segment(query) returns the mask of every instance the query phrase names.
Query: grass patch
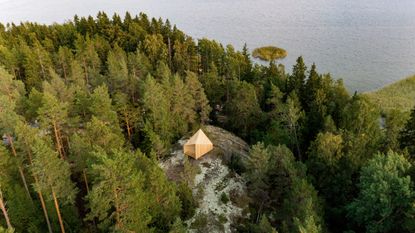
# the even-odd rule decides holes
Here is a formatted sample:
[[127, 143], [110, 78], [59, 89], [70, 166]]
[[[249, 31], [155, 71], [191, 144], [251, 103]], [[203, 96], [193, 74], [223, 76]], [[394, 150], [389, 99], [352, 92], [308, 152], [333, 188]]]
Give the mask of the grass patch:
[[368, 97], [368, 99], [379, 107], [384, 113], [388, 112], [392, 110], [399, 110], [405, 112], [410, 111], [415, 105], [415, 76], [414, 76], [401, 80], [386, 86], [376, 91], [370, 92], [363, 94]]

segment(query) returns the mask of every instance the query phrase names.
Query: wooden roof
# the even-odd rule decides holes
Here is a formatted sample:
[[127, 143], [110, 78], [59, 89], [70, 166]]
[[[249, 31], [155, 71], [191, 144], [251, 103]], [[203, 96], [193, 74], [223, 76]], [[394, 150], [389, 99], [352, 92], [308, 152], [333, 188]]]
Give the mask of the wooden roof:
[[193, 145], [197, 144], [206, 145], [213, 145], [213, 144], [210, 140], [200, 128], [185, 144], [186, 145]]

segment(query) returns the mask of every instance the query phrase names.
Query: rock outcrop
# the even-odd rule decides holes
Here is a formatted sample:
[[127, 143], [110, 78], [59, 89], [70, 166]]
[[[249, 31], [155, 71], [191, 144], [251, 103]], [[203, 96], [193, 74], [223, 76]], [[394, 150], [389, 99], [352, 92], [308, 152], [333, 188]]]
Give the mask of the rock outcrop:
[[182, 146], [186, 142], [187, 138], [178, 141], [170, 157], [159, 164], [165, 171], [170, 180], [179, 181], [183, 179], [184, 165], [186, 159], [197, 172], [188, 183], [198, 204], [198, 207], [193, 217], [186, 222], [191, 232], [234, 232], [233, 224], [237, 222], [239, 218], [247, 218], [248, 208], [248, 198], [246, 195], [246, 187], [245, 180], [239, 175], [231, 170], [227, 165], [231, 160], [232, 156], [244, 158], [248, 156], [249, 146], [242, 139], [223, 129], [212, 126], [206, 126], [203, 129], [214, 145], [214, 149], [201, 158], [197, 160], [188, 157], [183, 154]]

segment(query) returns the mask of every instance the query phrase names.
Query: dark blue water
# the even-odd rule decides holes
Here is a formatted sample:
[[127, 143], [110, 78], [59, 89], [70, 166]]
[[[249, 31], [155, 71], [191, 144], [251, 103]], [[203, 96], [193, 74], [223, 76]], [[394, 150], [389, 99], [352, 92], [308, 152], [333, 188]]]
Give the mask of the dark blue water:
[[38, 21], [42, 23], [63, 22], [76, 14], [81, 15], [96, 14], [100, 9], [110, 13], [117, 12], [123, 14], [127, 10], [133, 13], [144, 12], [154, 17], [168, 18], [180, 28], [195, 38], [207, 37], [215, 39], [225, 44], [230, 43], [239, 49], [246, 42], [251, 49], [265, 45], [275, 45], [286, 49], [290, 55], [281, 62], [290, 69], [298, 56], [302, 55], [308, 64], [315, 62], [320, 72], [330, 72], [335, 78], [343, 78], [350, 91], [357, 90], [361, 91], [372, 90], [415, 73], [415, 0], [409, 0], [244, 0], [82, 0], [0, 0], [0, 22]]

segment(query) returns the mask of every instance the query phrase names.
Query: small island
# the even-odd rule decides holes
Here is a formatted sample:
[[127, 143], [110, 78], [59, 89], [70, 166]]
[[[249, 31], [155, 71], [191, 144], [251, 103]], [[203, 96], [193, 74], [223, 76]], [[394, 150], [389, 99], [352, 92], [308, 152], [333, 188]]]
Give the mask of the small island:
[[259, 59], [263, 61], [267, 61], [271, 63], [274, 63], [276, 60], [283, 59], [288, 55], [287, 51], [281, 48], [273, 46], [266, 46], [258, 48], [257, 48], [253, 50], [252, 55], [255, 58]]

